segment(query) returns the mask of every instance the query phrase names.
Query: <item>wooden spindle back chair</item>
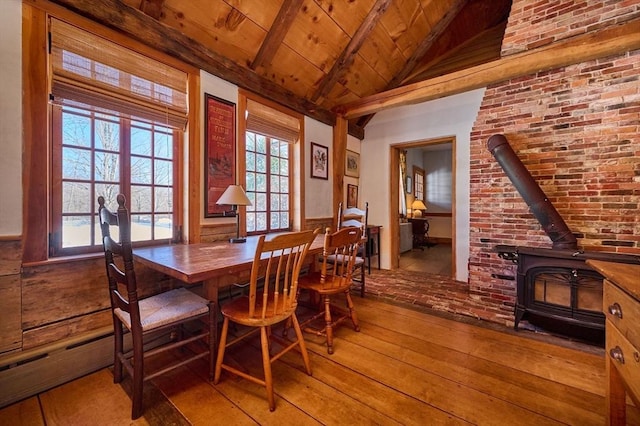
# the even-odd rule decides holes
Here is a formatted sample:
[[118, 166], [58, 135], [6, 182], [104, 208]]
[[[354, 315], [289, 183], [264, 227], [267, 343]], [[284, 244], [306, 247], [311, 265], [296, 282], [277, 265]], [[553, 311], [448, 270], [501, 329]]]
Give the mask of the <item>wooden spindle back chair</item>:
[[359, 284], [361, 297], [365, 296], [365, 268], [368, 268], [370, 274], [370, 268], [371, 256], [369, 244], [367, 228], [368, 224], [368, 202], [365, 202], [365, 208], [361, 209], [354, 207], [343, 209], [342, 203], [339, 203], [338, 212], [338, 230], [347, 227], [353, 227], [360, 228], [362, 233], [362, 240], [359, 246], [358, 256], [356, 259], [354, 268], [359, 272], [359, 277], [353, 280]]
[[[215, 370], [214, 383], [218, 383], [223, 369], [265, 387], [270, 411], [275, 409], [271, 364], [291, 349], [298, 348], [301, 352], [306, 372], [312, 374], [309, 358], [296, 314], [299, 276], [310, 246], [320, 230], [304, 231], [276, 235], [269, 239], [263, 235], [259, 238], [252, 266], [248, 295], [233, 299], [220, 307], [224, 318]], [[260, 332], [263, 372], [263, 378], [239, 369], [230, 363], [225, 363], [225, 355], [230, 347], [258, 331]], [[296, 338], [292, 341], [281, 339], [271, 332], [271, 326], [291, 320], [295, 330]], [[251, 330], [229, 341], [228, 340], [230, 322], [247, 327]], [[281, 345], [281, 350], [273, 354], [270, 351], [272, 339]]]
[[[327, 350], [329, 354], [333, 354], [333, 331], [336, 326], [345, 320], [350, 319], [356, 332], [360, 330], [354, 305], [350, 293], [352, 282], [352, 276], [359, 246], [362, 241], [360, 228], [354, 227], [346, 227], [332, 233], [330, 228], [326, 228], [320, 270], [309, 274], [300, 278], [299, 288], [315, 292], [321, 297], [320, 308], [316, 314], [304, 321], [301, 326], [303, 331], [326, 337]], [[331, 304], [331, 298], [341, 293], [345, 295], [346, 303], [346, 311]], [[320, 318], [325, 318], [322, 328], [313, 326]]]

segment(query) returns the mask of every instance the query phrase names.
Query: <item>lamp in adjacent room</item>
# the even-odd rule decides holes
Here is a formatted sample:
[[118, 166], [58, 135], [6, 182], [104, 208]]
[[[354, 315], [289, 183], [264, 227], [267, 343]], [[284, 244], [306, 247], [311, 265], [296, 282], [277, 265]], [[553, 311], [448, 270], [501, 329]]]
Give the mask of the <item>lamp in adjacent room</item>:
[[238, 206], [248, 206], [253, 205], [240, 185], [229, 185], [228, 187], [216, 202], [219, 205], [230, 205], [236, 213], [236, 238], [232, 238], [228, 241], [232, 243], [242, 243], [246, 242], [246, 238], [239, 236], [239, 227], [240, 223]]
[[415, 199], [411, 205], [412, 213], [412, 217], [422, 217], [423, 213], [422, 210], [426, 210], [427, 208], [423, 201], [419, 199]]

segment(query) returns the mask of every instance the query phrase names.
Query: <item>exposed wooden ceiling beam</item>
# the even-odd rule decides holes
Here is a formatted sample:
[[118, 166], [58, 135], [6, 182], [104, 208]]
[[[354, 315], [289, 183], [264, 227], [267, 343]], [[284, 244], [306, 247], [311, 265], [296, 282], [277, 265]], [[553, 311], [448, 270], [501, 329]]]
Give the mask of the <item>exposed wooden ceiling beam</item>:
[[470, 1], [456, 16], [449, 26], [452, 30], [446, 31], [439, 38], [426, 52], [416, 65], [398, 86], [405, 84], [421, 81], [437, 75], [420, 77], [424, 74], [431, 72], [431, 68], [437, 67], [449, 58], [454, 56], [476, 40], [485, 38], [497, 28], [501, 29], [500, 34], [500, 43], [497, 49], [497, 56], [490, 60], [494, 60], [500, 58], [500, 48], [508, 18], [511, 4], [511, 0], [494, 0], [489, 2]]
[[360, 48], [390, 4], [392, 0], [377, 0], [376, 2], [346, 47], [341, 53], [339, 57], [334, 63], [330, 71], [323, 78], [314, 94], [310, 97], [313, 102], [327, 95], [336, 83], [344, 74], [353, 63]]
[[418, 46], [404, 66], [387, 85], [387, 90], [398, 87], [407, 76], [413, 71], [416, 66], [423, 58], [426, 53], [434, 44], [464, 7], [469, 0], [455, 0], [444, 15], [440, 18], [436, 24]]
[[256, 56], [250, 65], [250, 69], [254, 70], [265, 63], [270, 62], [273, 58], [277, 50], [281, 44], [294, 21], [302, 5], [304, 0], [285, 0], [280, 9], [263, 42]]
[[156, 20], [118, 0], [49, 0], [63, 6], [81, 15], [126, 34], [135, 39], [158, 50], [248, 90], [252, 91], [330, 126], [335, 126], [336, 114], [320, 107], [280, 87], [271, 81], [206, 48], [180, 32], [162, 24]]
[[161, 16], [162, 8], [164, 0], [141, 0], [139, 9], [144, 13], [153, 18], [159, 20]]
[[[418, 47], [402, 69], [399, 71], [387, 85], [385, 90], [389, 90], [397, 87], [402, 84], [406, 77], [411, 74], [414, 70], [424, 59], [425, 55], [442, 35], [445, 31], [464, 8], [469, 0], [457, 0], [445, 14]], [[373, 117], [373, 113], [358, 118], [358, 120], [349, 120], [350, 128], [361, 128], [364, 136], [364, 128]]]
[[336, 107], [335, 110], [347, 120], [401, 106], [419, 103], [476, 89], [518, 77], [612, 55], [620, 54], [640, 48], [640, 17], [619, 25], [580, 35], [545, 46], [509, 56], [501, 59], [417, 83], [411, 84], [363, 98], [359, 100]]

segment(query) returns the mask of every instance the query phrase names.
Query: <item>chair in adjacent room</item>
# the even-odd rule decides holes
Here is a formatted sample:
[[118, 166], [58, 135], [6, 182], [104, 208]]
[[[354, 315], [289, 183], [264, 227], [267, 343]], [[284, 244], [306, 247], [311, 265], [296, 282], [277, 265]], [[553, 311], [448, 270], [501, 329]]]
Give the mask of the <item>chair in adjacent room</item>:
[[411, 218], [409, 220], [412, 225], [413, 243], [413, 248], [418, 248], [423, 251], [425, 246], [429, 248], [433, 246], [429, 241], [429, 220], [422, 218]]
[[[320, 297], [318, 313], [303, 322], [301, 326], [303, 331], [326, 337], [327, 352], [333, 354], [333, 331], [336, 326], [345, 320], [350, 319], [356, 332], [360, 330], [354, 305], [350, 293], [352, 282], [352, 275], [359, 246], [362, 241], [360, 228], [354, 227], [346, 227], [332, 233], [329, 227], [325, 233], [323, 253], [321, 260], [321, 266], [319, 271], [312, 272], [299, 278], [299, 288], [315, 292]], [[338, 307], [331, 303], [333, 298], [344, 293], [346, 305], [346, 310]], [[322, 327], [313, 327], [320, 318], [325, 318]]]
[[[365, 202], [365, 209], [360, 209], [356, 207], [347, 208], [343, 210], [342, 203], [339, 203], [338, 212], [338, 230], [347, 227], [356, 227], [361, 229], [362, 233], [362, 239], [354, 267], [359, 273], [359, 277], [354, 279], [355, 282], [360, 284], [360, 294], [363, 298], [365, 294], [365, 269], [367, 266], [370, 270], [371, 252], [369, 244], [371, 243], [368, 238], [367, 228], [368, 222], [368, 202]], [[354, 277], [358, 275], [354, 274]]]
[[[131, 239], [131, 223], [124, 196], [117, 195], [118, 211], [113, 213], [105, 205], [105, 197], [99, 196], [99, 214], [114, 329], [114, 383], [120, 383], [123, 378], [123, 366], [132, 379], [132, 420], [143, 415], [143, 382], [194, 361], [206, 358], [209, 366], [209, 375], [212, 380], [214, 369], [214, 351], [216, 336], [216, 312], [211, 302], [184, 288], [174, 289], [141, 299], [134, 267]], [[154, 357], [154, 365], [166, 360], [167, 364], [152, 370], [147, 368], [149, 357]], [[117, 226], [119, 233], [118, 243], [111, 236], [110, 226]], [[131, 349], [125, 348], [124, 336], [127, 330], [131, 336]]]
[[[224, 318], [215, 370], [214, 384], [219, 382], [222, 369], [265, 387], [270, 411], [275, 410], [275, 404], [271, 364], [291, 349], [298, 348], [301, 353], [306, 373], [312, 375], [309, 357], [300, 326], [295, 313], [297, 305], [299, 275], [309, 248], [319, 231], [304, 231], [276, 235], [268, 239], [263, 234], [258, 241], [252, 266], [248, 295], [231, 300], [220, 307]], [[262, 357], [263, 377], [250, 374], [249, 370], [242, 370], [231, 359], [225, 364], [225, 357], [231, 347], [252, 335], [259, 331]], [[288, 321], [292, 322], [295, 332], [295, 340], [283, 339], [271, 332], [272, 326]], [[231, 322], [250, 330], [229, 341], [229, 328]], [[274, 342], [279, 345], [279, 350], [275, 350]]]

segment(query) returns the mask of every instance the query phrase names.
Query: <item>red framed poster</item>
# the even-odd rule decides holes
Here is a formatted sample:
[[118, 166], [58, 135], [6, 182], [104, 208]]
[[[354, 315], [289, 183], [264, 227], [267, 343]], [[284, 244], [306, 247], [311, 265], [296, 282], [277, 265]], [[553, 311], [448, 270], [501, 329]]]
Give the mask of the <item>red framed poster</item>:
[[235, 215], [228, 211], [230, 206], [215, 204], [219, 198], [229, 185], [235, 184], [236, 159], [235, 150], [236, 141], [235, 132], [236, 115], [235, 104], [205, 93], [205, 117], [206, 121], [205, 136], [205, 217], [214, 217]]

